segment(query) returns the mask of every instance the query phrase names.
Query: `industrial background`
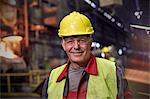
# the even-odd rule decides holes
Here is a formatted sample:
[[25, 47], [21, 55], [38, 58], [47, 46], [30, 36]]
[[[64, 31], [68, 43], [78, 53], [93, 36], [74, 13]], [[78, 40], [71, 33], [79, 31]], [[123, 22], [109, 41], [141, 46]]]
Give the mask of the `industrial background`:
[[31, 99], [40, 99], [41, 91], [41, 87], [44, 80], [49, 74], [52, 69], [66, 62], [67, 57], [61, 46], [60, 39], [57, 35], [59, 23], [62, 18], [69, 13], [73, 11], [78, 11], [88, 16], [92, 22], [95, 32], [93, 36], [92, 49], [93, 54], [97, 56], [103, 58], [105, 54], [102, 50], [105, 47], [109, 48], [111, 56], [116, 59], [117, 64], [123, 68], [125, 72], [125, 78], [127, 79], [129, 88], [131, 91], [132, 99], [150, 99], [150, 72], [149, 74], [150, 66], [150, 18], [149, 9], [150, 0], [0, 0], [0, 97], [3, 99], [13, 99], [25, 97]]

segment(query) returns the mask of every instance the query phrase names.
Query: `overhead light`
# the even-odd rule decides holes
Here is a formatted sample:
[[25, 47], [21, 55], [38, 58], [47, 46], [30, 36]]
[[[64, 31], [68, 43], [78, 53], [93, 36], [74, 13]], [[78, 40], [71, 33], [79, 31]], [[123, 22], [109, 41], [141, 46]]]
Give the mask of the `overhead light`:
[[0, 35], [0, 39], [3, 41], [8, 42], [18, 42], [22, 40], [24, 38], [21, 36], [16, 34], [19, 34], [15, 32], [17, 31], [13, 31], [13, 29], [9, 26], [2, 24], [2, 26], [0, 26], [1, 31]]
[[105, 57], [105, 53], [102, 52], [101, 55], [102, 59], [103, 58]]
[[7, 45], [5, 45], [7, 49], [8, 49], [10, 50], [6, 50], [4, 53], [4, 56], [10, 58], [15, 58], [16, 56], [20, 56], [21, 54], [21, 40], [24, 38], [20, 36], [12, 36], [14, 35], [10, 36], [4, 37], [2, 38], [2, 42], [3, 42]]
[[143, 11], [137, 11], [133, 14], [135, 15], [137, 19], [140, 19], [143, 13]]
[[132, 24], [129, 26], [135, 28], [139, 29], [150, 30], [150, 27], [149, 26], [145, 26], [133, 24]]
[[17, 58], [18, 57], [14, 52], [13, 50], [8, 47], [6, 43], [2, 41], [1, 43], [0, 41], [0, 56], [11, 59]]
[[23, 38], [20, 36], [8, 36], [1, 39], [4, 41], [7, 42], [20, 42]]
[[91, 47], [99, 48], [101, 46], [100, 43], [94, 42], [93, 41]]
[[123, 53], [122, 49], [119, 49], [118, 52], [119, 55], [122, 55]]

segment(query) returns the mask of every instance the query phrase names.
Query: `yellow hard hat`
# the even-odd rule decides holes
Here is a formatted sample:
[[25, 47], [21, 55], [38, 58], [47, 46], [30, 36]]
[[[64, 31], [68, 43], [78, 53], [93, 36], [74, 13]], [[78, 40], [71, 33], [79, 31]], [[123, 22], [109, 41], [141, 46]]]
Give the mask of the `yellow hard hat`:
[[107, 47], [103, 47], [101, 51], [105, 53], [111, 52], [109, 51], [111, 50]]
[[60, 21], [59, 34], [58, 32], [59, 37], [68, 36], [76, 35], [80, 35], [93, 34], [94, 32], [93, 28], [89, 19], [84, 15], [74, 11], [74, 12], [71, 13], [63, 18], [61, 22]]

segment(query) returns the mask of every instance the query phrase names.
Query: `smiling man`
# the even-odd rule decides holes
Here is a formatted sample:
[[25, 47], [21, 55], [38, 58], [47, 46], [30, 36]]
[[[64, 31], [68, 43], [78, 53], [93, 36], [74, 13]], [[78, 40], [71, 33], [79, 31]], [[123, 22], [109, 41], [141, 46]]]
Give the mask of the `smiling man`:
[[91, 46], [92, 40], [90, 36], [91, 35], [83, 35], [79, 36], [75, 36], [63, 37], [62, 40], [62, 45], [64, 50], [67, 54], [69, 59], [72, 64], [75, 63], [73, 64], [78, 64], [77, 67], [79, 66], [82, 67], [86, 66], [90, 58], [91, 54]]
[[52, 70], [50, 75], [48, 79], [45, 82], [43, 89], [43, 93], [42, 98], [55, 99], [117, 99], [115, 98], [123, 99], [122, 86], [123, 85], [122, 76], [118, 76], [116, 75], [121, 75], [122, 73], [118, 71], [117, 66], [116, 68], [115, 63], [105, 59], [95, 57], [91, 52], [92, 36], [94, 32], [93, 28], [89, 19], [84, 15], [77, 12], [73, 12], [68, 15], [64, 17], [60, 23], [59, 31], [58, 35], [62, 40], [62, 46], [65, 52], [67, 53], [68, 59], [67, 63]]

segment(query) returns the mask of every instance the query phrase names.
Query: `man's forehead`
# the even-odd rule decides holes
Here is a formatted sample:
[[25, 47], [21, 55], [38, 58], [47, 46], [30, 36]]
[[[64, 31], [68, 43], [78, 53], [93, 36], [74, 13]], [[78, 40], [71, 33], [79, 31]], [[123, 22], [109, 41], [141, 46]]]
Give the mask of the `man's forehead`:
[[71, 36], [67, 36], [63, 37], [64, 39], [67, 38], [83, 38], [90, 37], [90, 35], [75, 35]]

